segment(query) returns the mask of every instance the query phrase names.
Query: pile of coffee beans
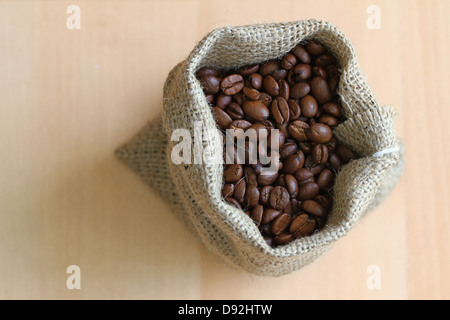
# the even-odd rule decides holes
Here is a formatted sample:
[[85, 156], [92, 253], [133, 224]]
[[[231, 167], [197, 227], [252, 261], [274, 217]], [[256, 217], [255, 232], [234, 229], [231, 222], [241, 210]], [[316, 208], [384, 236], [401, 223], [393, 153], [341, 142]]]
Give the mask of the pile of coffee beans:
[[269, 150], [271, 129], [278, 129], [279, 150], [273, 151], [277, 152], [277, 170], [271, 174], [260, 174], [264, 166], [260, 162], [249, 164], [248, 162], [225, 164], [222, 195], [226, 201], [241, 209], [252, 218], [267, 242], [272, 247], [289, 243], [296, 238], [307, 236], [320, 229], [325, 225], [332, 203], [332, 190], [336, 174], [343, 165], [356, 158], [355, 153], [335, 139], [332, 129], [345, 119], [336, 91], [339, 80], [339, 66], [334, 56], [319, 42], [311, 40], [303, 44], [299, 44], [279, 60], [271, 60], [258, 64], [243, 67], [237, 70], [222, 71], [209, 68], [202, 68], [197, 71], [196, 75], [203, 89], [217, 123], [224, 135], [224, 155], [226, 129], [254, 129], [258, 132], [266, 130], [269, 137]]

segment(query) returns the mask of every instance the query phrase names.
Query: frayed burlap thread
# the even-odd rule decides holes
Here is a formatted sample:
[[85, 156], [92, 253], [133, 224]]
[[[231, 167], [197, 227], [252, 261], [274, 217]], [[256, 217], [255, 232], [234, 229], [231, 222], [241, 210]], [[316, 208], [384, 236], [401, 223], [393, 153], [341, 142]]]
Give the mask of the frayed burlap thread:
[[[342, 237], [369, 211], [382, 202], [391, 191], [402, 174], [404, 165], [403, 147], [396, 134], [394, 123], [396, 113], [393, 107], [380, 105], [367, 84], [360, 69], [353, 46], [341, 31], [327, 21], [304, 20], [287, 23], [265, 24], [220, 28], [213, 31], [197, 44], [186, 60], [180, 63], [169, 73], [164, 88], [163, 112], [129, 142], [117, 150], [117, 156], [130, 165], [147, 183], [153, 187], [210, 251], [222, 261], [234, 267], [259, 276], [279, 276], [291, 273], [311, 263], [328, 251], [334, 242]], [[281, 57], [296, 45], [309, 39], [316, 39], [325, 45], [337, 58], [341, 67], [341, 77], [338, 90], [347, 120], [334, 129], [337, 138], [357, 152], [361, 158], [350, 162], [338, 173], [332, 193], [334, 200], [333, 207], [326, 226], [321, 231], [273, 249], [267, 245], [254, 223], [244, 212], [225, 202], [220, 194], [223, 183], [222, 148], [221, 137], [201, 87], [195, 76], [196, 70], [206, 66], [221, 69], [230, 69]], [[205, 164], [175, 165], [171, 159], [171, 151], [176, 142], [171, 142], [171, 133], [178, 128], [188, 129], [193, 137], [194, 121], [200, 121], [210, 132], [204, 136], [202, 145], [215, 164]]]

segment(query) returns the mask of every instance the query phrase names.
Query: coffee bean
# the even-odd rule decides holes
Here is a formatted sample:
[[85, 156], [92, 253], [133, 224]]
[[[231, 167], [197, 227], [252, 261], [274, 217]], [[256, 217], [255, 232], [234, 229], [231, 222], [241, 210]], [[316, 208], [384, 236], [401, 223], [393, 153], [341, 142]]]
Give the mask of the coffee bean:
[[314, 76], [318, 76], [324, 78], [326, 80], [328, 79], [328, 75], [325, 69], [319, 66], [316, 66], [312, 68], [312, 73]]
[[302, 201], [312, 199], [319, 194], [320, 190], [320, 186], [317, 183], [313, 182], [308, 182], [300, 186], [298, 194], [298, 199]]
[[213, 107], [212, 110], [214, 117], [217, 123], [221, 129], [228, 129], [231, 124], [233, 120], [227, 113], [218, 107]]
[[324, 123], [325, 124], [331, 127], [333, 126], [337, 126], [339, 124], [339, 120], [335, 117], [329, 114], [324, 114], [319, 117], [318, 122]]
[[332, 139], [333, 133], [330, 127], [324, 124], [320, 123], [316, 123], [312, 125], [306, 130], [306, 136], [311, 140], [318, 143], [327, 143]]
[[229, 127], [229, 129], [241, 129], [245, 131], [246, 130], [252, 126], [252, 123], [246, 120], [240, 119], [236, 120], [233, 120]]
[[303, 46], [299, 44], [292, 50], [293, 54], [302, 62], [308, 64], [311, 62], [311, 58], [308, 52]]
[[258, 175], [257, 179], [258, 185], [263, 186], [265, 186], [270, 185], [274, 183], [278, 177], [278, 173], [274, 173], [272, 174], [262, 174]]
[[287, 102], [284, 98], [280, 97], [277, 97], [277, 98], [273, 100], [271, 107], [272, 114], [274, 119], [277, 124], [286, 124], [289, 120], [290, 113], [289, 106]]
[[275, 70], [279, 69], [279, 64], [278, 60], [270, 60], [266, 62], [261, 64], [260, 63], [259, 73], [263, 76], [269, 75], [273, 73]]
[[309, 95], [307, 95], [300, 100], [301, 114], [306, 117], [313, 117], [317, 114], [318, 110], [318, 104], [316, 100], [313, 96]]
[[310, 171], [305, 168], [300, 168], [293, 174], [296, 179], [300, 184], [300, 185], [311, 180], [312, 179], [314, 179], [314, 174]]
[[326, 67], [337, 62], [335, 58], [332, 55], [328, 53], [323, 53], [316, 58], [315, 63], [316, 61], [316, 66], [322, 67]]
[[290, 120], [292, 121], [296, 120], [300, 117], [301, 113], [301, 109], [299, 104], [294, 100], [292, 99], [287, 100], [290, 112]]
[[287, 190], [291, 198], [295, 198], [298, 196], [299, 188], [298, 182], [294, 176], [290, 174], [286, 174], [285, 177], [285, 187]]
[[303, 152], [299, 149], [297, 152], [287, 157], [284, 161], [283, 169], [285, 173], [292, 174], [302, 167], [304, 163], [305, 159]]
[[338, 104], [333, 102], [329, 102], [329, 103], [324, 104], [322, 108], [323, 110], [324, 111], [338, 118], [342, 117], [342, 113], [341, 108]]
[[241, 205], [244, 201], [244, 199], [246, 191], [246, 180], [242, 178], [235, 184], [235, 186], [233, 196]]
[[270, 199], [269, 199], [271, 207], [275, 209], [281, 210], [285, 208], [290, 198], [290, 196], [288, 192], [284, 187], [280, 186], [276, 186], [272, 191], [270, 195]]
[[279, 87], [279, 97], [281, 97], [285, 99], [286, 100], [288, 100], [290, 95], [290, 88], [288, 82], [284, 80], [280, 80], [278, 81]]
[[287, 142], [289, 143], [285, 143], [280, 150], [280, 157], [282, 160], [293, 154], [297, 151], [297, 146], [295, 142]]
[[236, 94], [242, 90], [244, 86], [244, 81], [242, 76], [238, 74], [232, 74], [223, 79], [221, 83], [220, 82], [220, 87], [224, 93], [228, 95], [232, 95]]
[[244, 95], [250, 99], [251, 100], [259, 100], [260, 94], [261, 93], [257, 90], [253, 88], [248, 87], [244, 87], [243, 90]]
[[[226, 108], [226, 112], [233, 120], [242, 119], [243, 119], [244, 115], [244, 112], [241, 106], [238, 104], [234, 102], [233, 102]], [[251, 126], [251, 123], [250, 124]]]
[[310, 78], [312, 74], [312, 70], [310, 65], [308, 64], [299, 64], [295, 66], [293, 70], [295, 75], [301, 80], [306, 80]]
[[295, 56], [293, 54], [289, 53], [284, 56], [283, 57], [281, 61], [281, 67], [287, 70], [288, 70], [295, 66], [297, 62], [297, 60]]
[[216, 102], [216, 106], [220, 108], [221, 109], [225, 109], [232, 101], [232, 97], [223, 93], [219, 93], [217, 96]]
[[281, 234], [288, 228], [291, 221], [291, 217], [292, 216], [287, 213], [281, 213], [271, 224], [271, 230], [272, 234], [276, 236]]
[[258, 73], [254, 73], [254, 74], [249, 75], [248, 79], [250, 84], [254, 89], [258, 90], [262, 87], [263, 77], [262, 75]]
[[252, 208], [258, 205], [260, 194], [259, 189], [254, 185], [249, 185], [247, 187], [244, 199], [244, 206], [247, 207]]
[[342, 162], [339, 158], [335, 153], [333, 153], [329, 155], [329, 159], [328, 160], [330, 164], [335, 171], [337, 171], [341, 168], [342, 164]]
[[288, 71], [284, 69], [279, 69], [277, 70], [276, 70], [270, 75], [277, 81], [283, 80], [287, 77]]
[[265, 205], [268, 205], [269, 203], [270, 198], [270, 194], [272, 191], [274, 187], [275, 186], [267, 185], [262, 188], [260, 192], [260, 202]]
[[262, 221], [264, 224], [268, 224], [278, 217], [282, 212], [282, 211], [268, 207], [269, 208], [264, 209], [264, 213], [263, 216]]
[[285, 233], [278, 235], [273, 238], [273, 241], [278, 244], [281, 245], [287, 244], [293, 241], [293, 235], [289, 233]]
[[330, 210], [331, 206], [331, 202], [330, 198], [324, 195], [319, 195], [315, 197], [314, 200], [322, 206], [326, 210]]
[[241, 205], [239, 203], [236, 199], [228, 197], [228, 198], [225, 199], [225, 201], [239, 209], [242, 209]]
[[244, 172], [246, 183], [247, 186], [257, 186], [258, 184], [257, 180], [257, 176], [253, 168], [245, 165]]
[[305, 96], [310, 93], [311, 89], [309, 84], [306, 82], [298, 82], [300, 83], [296, 83], [290, 90], [290, 98], [295, 99], [299, 99]]
[[317, 217], [323, 217], [326, 213], [326, 211], [320, 204], [313, 200], [306, 200], [302, 202], [302, 208], [307, 212]]
[[288, 130], [292, 137], [297, 140], [299, 141], [303, 141], [304, 142], [308, 140], [307, 133], [309, 129], [309, 125], [305, 122], [299, 120], [295, 120], [288, 126]]
[[243, 169], [242, 165], [238, 164], [230, 164], [224, 171], [224, 176], [225, 182], [229, 183], [233, 183], [238, 182], [241, 178], [243, 174]]
[[306, 214], [301, 214], [295, 218], [292, 222], [290, 226], [289, 230], [293, 235], [294, 237], [298, 238], [302, 237], [307, 236], [313, 233], [316, 227], [316, 223], [315, 219], [310, 219], [308, 215]]
[[233, 196], [234, 188], [234, 184], [228, 183], [223, 186], [222, 191], [221, 193], [223, 198], [231, 197]]
[[272, 97], [268, 94], [264, 92], [260, 92], [260, 95], [258, 101], [259, 101], [267, 107], [269, 107], [271, 105], [272, 101]]
[[327, 162], [328, 158], [328, 148], [323, 144], [317, 144], [313, 149], [311, 155], [312, 158], [315, 164], [324, 164]]
[[259, 101], [253, 101], [249, 100], [244, 103], [243, 108], [244, 113], [257, 121], [261, 121], [266, 119], [270, 116], [269, 110], [264, 104]]
[[248, 76], [257, 72], [258, 72], [259, 68], [259, 64], [255, 64], [255, 65], [246, 66], [239, 69], [238, 69], [237, 73], [243, 76]]
[[317, 178], [317, 183], [322, 190], [328, 190], [330, 187], [334, 177], [334, 175], [332, 171], [326, 168], [321, 171]]
[[217, 94], [220, 88], [220, 78], [217, 77], [213, 75], [204, 75], [206, 76], [202, 76], [199, 80], [205, 94]]
[[266, 75], [263, 80], [263, 87], [264, 89], [269, 95], [274, 96], [278, 96], [280, 90], [278, 82], [270, 75]]
[[204, 68], [199, 69], [196, 73], [196, 77], [199, 78], [203, 77], [204, 76], [212, 76], [219, 77], [219, 71], [216, 70], [211, 68], [204, 67]]
[[262, 221], [264, 211], [264, 207], [261, 205], [256, 205], [251, 212], [250, 216], [253, 220], [255, 222], [256, 226], [260, 226], [260, 225]]
[[352, 150], [342, 144], [341, 144], [337, 146], [336, 151], [336, 152], [339, 157], [344, 163], [348, 163], [350, 161], [355, 159], [356, 158]]
[[326, 80], [320, 77], [314, 77], [311, 82], [310, 87], [311, 85], [311, 91], [315, 98], [321, 103], [325, 103], [329, 102], [332, 98], [332, 94], [328, 84]]
[[316, 56], [326, 52], [326, 48], [323, 45], [316, 41], [309, 41], [306, 45], [306, 50], [312, 55]]

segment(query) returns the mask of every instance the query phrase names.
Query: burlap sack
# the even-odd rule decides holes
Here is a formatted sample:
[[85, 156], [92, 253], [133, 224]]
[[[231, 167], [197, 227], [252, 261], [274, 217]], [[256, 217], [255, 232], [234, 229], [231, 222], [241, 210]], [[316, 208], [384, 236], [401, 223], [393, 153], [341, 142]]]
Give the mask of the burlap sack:
[[[382, 201], [390, 192], [403, 171], [403, 152], [394, 127], [394, 117], [396, 113], [393, 107], [380, 105], [369, 88], [360, 70], [353, 46], [343, 33], [326, 21], [304, 20], [289, 23], [267, 24], [220, 28], [213, 31], [200, 41], [187, 58], [171, 71], [165, 83], [162, 115], [157, 118], [128, 143], [116, 151], [117, 155], [139, 173], [141, 177], [159, 193], [171, 208], [201, 240], [208, 249], [225, 263], [256, 275], [265, 276], [278, 276], [290, 273], [314, 261], [330, 248], [333, 243], [345, 235], [363, 215]], [[196, 69], [206, 66], [221, 69], [229, 69], [281, 57], [298, 43], [311, 38], [321, 41], [338, 58], [341, 68], [341, 78], [338, 89], [347, 120], [333, 130], [337, 138], [357, 152], [361, 158], [351, 162], [339, 172], [334, 188], [334, 204], [327, 224], [321, 231], [276, 248], [269, 248], [251, 219], [240, 210], [222, 200], [221, 194], [223, 169], [222, 165], [208, 164], [174, 165], [171, 160], [171, 147], [177, 143], [170, 141], [172, 130], [179, 128], [189, 129], [193, 137], [194, 121], [201, 121], [206, 128], [213, 128], [212, 134], [204, 136], [203, 147], [208, 149], [218, 163], [222, 163], [222, 147], [214, 119], [200, 85], [195, 76]]]

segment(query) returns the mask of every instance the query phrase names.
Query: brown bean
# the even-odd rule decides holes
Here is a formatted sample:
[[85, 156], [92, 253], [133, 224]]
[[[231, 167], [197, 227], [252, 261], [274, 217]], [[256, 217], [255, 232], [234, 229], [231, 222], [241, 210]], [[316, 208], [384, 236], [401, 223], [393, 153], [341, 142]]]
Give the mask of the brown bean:
[[216, 102], [216, 106], [222, 109], [225, 109], [232, 101], [232, 97], [223, 93], [219, 93], [217, 96]]
[[308, 182], [300, 186], [298, 194], [298, 200], [302, 201], [312, 199], [319, 194], [320, 190], [320, 188], [318, 184], [314, 182]]
[[315, 76], [312, 80], [310, 85], [311, 87], [311, 91], [315, 98], [321, 103], [325, 103], [329, 102], [332, 98], [332, 94], [330, 89], [326, 80], [321, 77], [320, 77]]
[[196, 75], [197, 78], [200, 78], [204, 76], [210, 76], [210, 75], [214, 76], [219, 77], [219, 72], [218, 70], [206, 67], [204, 67], [197, 70]]
[[233, 196], [234, 188], [234, 184], [228, 183], [224, 185], [221, 192], [223, 198], [231, 197]]
[[263, 77], [261, 74], [257, 73], [254, 73], [250, 75], [249, 74], [248, 79], [250, 84], [254, 89], [258, 90], [262, 87]]
[[234, 95], [241, 91], [243, 89], [244, 85], [244, 81], [242, 76], [238, 74], [231, 74], [222, 80], [220, 84], [220, 87], [225, 94], [230, 95]]
[[301, 109], [299, 104], [294, 100], [292, 99], [287, 100], [290, 112], [290, 120], [292, 121], [296, 120], [300, 117], [301, 113]]
[[315, 142], [324, 144], [329, 142], [332, 138], [333, 137], [333, 133], [331, 128], [325, 124], [321, 123], [316, 123], [312, 125], [306, 130], [307, 139], [308, 138]]
[[258, 203], [260, 195], [259, 189], [254, 185], [247, 186], [247, 187], [244, 199], [244, 206], [252, 208], [256, 206]]
[[241, 106], [238, 104], [234, 102], [232, 102], [225, 110], [228, 115], [234, 120], [241, 119], [243, 119], [244, 115], [244, 112]]
[[274, 183], [278, 177], [278, 173], [274, 173], [270, 174], [262, 174], [258, 175], [257, 180], [259, 185], [264, 186], [270, 185]]
[[310, 93], [311, 89], [310, 85], [306, 82], [304, 82], [302, 81], [295, 84], [290, 90], [290, 98], [295, 99], [299, 99], [305, 96]]
[[248, 87], [244, 87], [243, 90], [244, 95], [250, 99], [251, 100], [259, 100], [260, 94], [261, 93], [257, 90], [253, 88]]
[[309, 129], [309, 125], [305, 122], [299, 120], [295, 120], [288, 126], [288, 130], [292, 137], [297, 140], [299, 141], [303, 141], [304, 142], [308, 140], [307, 133]]
[[280, 97], [278, 97], [273, 100], [271, 107], [272, 114], [274, 119], [277, 124], [287, 124], [289, 120], [290, 113], [289, 106], [287, 102], [284, 98]]
[[270, 60], [266, 62], [261, 64], [260, 63], [259, 73], [263, 76], [269, 75], [273, 73], [275, 70], [279, 69], [279, 64], [278, 60]]
[[297, 171], [297, 170], [303, 166], [305, 159], [303, 152], [299, 149], [297, 152], [289, 156], [284, 160], [283, 169], [284, 173], [292, 174]]
[[284, 209], [289, 201], [290, 197], [288, 192], [285, 187], [279, 186], [275, 186], [271, 193], [269, 201], [272, 208], [280, 210]]
[[281, 213], [271, 224], [271, 230], [272, 234], [276, 236], [281, 234], [288, 228], [291, 221], [291, 217], [292, 216], [287, 213]]
[[328, 158], [328, 148], [323, 144], [317, 144], [313, 149], [311, 155], [312, 158], [315, 164], [324, 164], [327, 162]]
[[344, 163], [348, 163], [350, 161], [355, 159], [356, 157], [352, 150], [346, 146], [342, 144], [339, 144], [336, 149], [336, 152], [339, 157]]
[[308, 64], [311, 62], [311, 58], [308, 52], [302, 45], [298, 44], [292, 51], [295, 56], [301, 61], [304, 63]]
[[312, 40], [306, 44], [306, 50], [312, 55], [316, 56], [326, 52], [326, 48], [320, 43], [316, 41]]
[[264, 104], [259, 101], [255, 101], [249, 100], [244, 103], [243, 108], [244, 113], [254, 119], [258, 121], [260, 121], [264, 120], [268, 118], [270, 114], [269, 110]]
[[317, 183], [322, 190], [328, 190], [330, 187], [334, 177], [334, 175], [332, 171], [326, 168], [321, 171], [317, 178]]
[[217, 94], [220, 88], [220, 78], [217, 77], [212, 75], [204, 75], [206, 76], [202, 76], [199, 80], [205, 94]]
[[342, 162], [340, 158], [334, 153], [333, 153], [329, 155], [329, 159], [328, 160], [330, 164], [335, 171], [337, 171], [341, 168], [342, 164]]
[[262, 223], [267, 224], [271, 222], [279, 216], [282, 212], [282, 211], [276, 209], [270, 208], [265, 208], [262, 220]]
[[297, 146], [295, 142], [288, 142], [283, 145], [280, 150], [280, 158], [283, 159], [284, 159], [293, 154], [297, 151]]
[[231, 124], [233, 120], [227, 113], [218, 107], [213, 107], [212, 110], [214, 117], [218, 125], [221, 129], [228, 129]]
[[287, 100], [289, 99], [290, 92], [290, 88], [288, 82], [284, 80], [280, 80], [278, 81], [279, 87], [279, 96]]
[[241, 205], [244, 201], [244, 199], [246, 191], [246, 180], [242, 178], [235, 184], [235, 186], [233, 196]]
[[324, 114], [319, 117], [318, 122], [324, 123], [325, 124], [331, 127], [337, 126], [339, 124], [339, 120], [335, 117], [329, 114]]
[[262, 204], [267, 205], [269, 204], [270, 194], [272, 191], [274, 187], [275, 186], [268, 185], [266, 186], [264, 186], [260, 191], [260, 200]]
[[264, 89], [269, 95], [274, 96], [278, 96], [279, 94], [280, 88], [278, 82], [270, 75], [266, 75], [264, 78], [263, 83], [263, 87]]
[[310, 219], [308, 215], [306, 214], [301, 214], [295, 218], [292, 222], [290, 226], [289, 230], [293, 235], [294, 237], [298, 238], [302, 237], [307, 236], [313, 233], [316, 227], [316, 223], [315, 219]]
[[238, 164], [230, 164], [224, 171], [224, 176], [225, 182], [230, 183], [234, 183], [239, 181], [242, 177], [243, 173], [243, 169], [242, 165]]
[[273, 240], [276, 244], [283, 245], [289, 243], [293, 240], [293, 235], [289, 233], [285, 233], [278, 235], [273, 238]]
[[242, 67], [241, 68], [237, 70], [237, 73], [243, 76], [248, 76], [257, 72], [258, 72], [259, 68], [259, 64], [254, 64], [256, 65], [253, 65]]
[[318, 111], [318, 104], [316, 100], [313, 96], [309, 95], [304, 96], [306, 97], [301, 98], [300, 102], [301, 114], [305, 117], [315, 117]]
[[302, 202], [302, 208], [307, 212], [315, 216], [320, 218], [326, 215], [326, 210], [317, 202], [313, 200], [306, 200]]
[[316, 58], [315, 62], [317, 66], [322, 67], [326, 67], [330, 65], [335, 64], [337, 63], [336, 59], [329, 53], [323, 53]]
[[314, 178], [314, 176], [310, 171], [305, 168], [300, 168], [293, 174], [294, 176], [301, 185], [304, 181], [308, 181]]
[[286, 174], [285, 177], [285, 187], [290, 195], [291, 198], [295, 198], [298, 196], [299, 188], [298, 182], [294, 176], [290, 174]]
[[295, 66], [293, 70], [294, 74], [301, 80], [306, 80], [310, 78], [312, 74], [312, 70], [310, 65], [308, 64], [299, 64]]
[[251, 212], [250, 216], [253, 220], [255, 222], [256, 226], [260, 226], [263, 217], [264, 209], [262, 205], [256, 205]]
[[324, 104], [322, 108], [323, 110], [324, 111], [338, 118], [342, 117], [342, 112], [341, 108], [338, 104], [333, 102], [329, 102], [329, 103]]
[[236, 199], [229, 197], [225, 199], [226, 202], [234, 206], [239, 209], [242, 209], [241, 205], [239, 203]]
[[287, 53], [281, 60], [281, 64], [280, 62], [281, 67], [287, 70], [291, 69], [293, 67], [296, 65], [297, 61], [296, 57], [292, 54], [291, 53]]

